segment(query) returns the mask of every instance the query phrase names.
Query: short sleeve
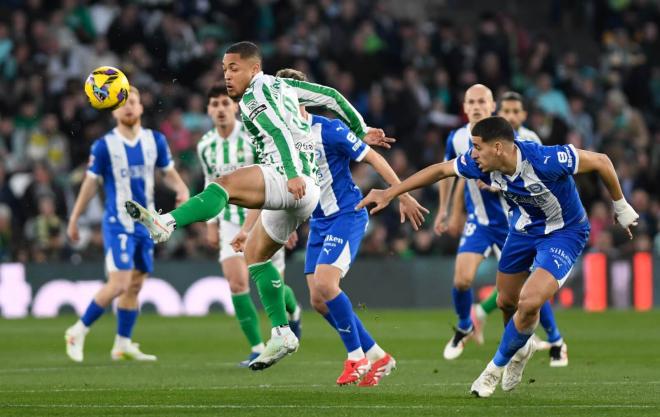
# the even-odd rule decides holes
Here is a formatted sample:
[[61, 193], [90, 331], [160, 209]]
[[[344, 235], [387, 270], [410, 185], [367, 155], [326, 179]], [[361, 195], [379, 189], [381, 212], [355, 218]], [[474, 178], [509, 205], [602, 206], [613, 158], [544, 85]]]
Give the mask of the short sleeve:
[[539, 146], [540, 158], [537, 159], [538, 162], [535, 167], [539, 171], [545, 176], [550, 179], [556, 179], [567, 176], [576, 174], [578, 169], [579, 161], [579, 156], [577, 151], [573, 145], [557, 145], [555, 146]]
[[457, 175], [464, 178], [469, 179], [487, 179], [490, 177], [482, 171], [477, 164], [471, 157], [471, 148], [459, 157], [454, 159], [454, 170]]
[[103, 176], [104, 171], [105, 167], [109, 167], [109, 159], [108, 155], [107, 146], [103, 139], [99, 139], [93, 143], [91, 150], [89, 159], [87, 173], [95, 177], [99, 176]]
[[454, 137], [456, 130], [452, 130], [447, 138], [445, 149], [445, 157], [444, 161], [449, 161], [456, 158], [457, 156], [454, 145]]
[[162, 169], [168, 169], [174, 166], [171, 154], [167, 141], [165, 137], [162, 133], [154, 131], [154, 136], [156, 141], [157, 155], [156, 162], [156, 166]]
[[323, 128], [331, 130], [327, 135], [334, 143], [340, 151], [351, 159], [358, 162], [362, 161], [371, 148], [368, 145], [358, 138], [356, 134], [350, 130], [346, 124], [339, 120], [336, 120]]

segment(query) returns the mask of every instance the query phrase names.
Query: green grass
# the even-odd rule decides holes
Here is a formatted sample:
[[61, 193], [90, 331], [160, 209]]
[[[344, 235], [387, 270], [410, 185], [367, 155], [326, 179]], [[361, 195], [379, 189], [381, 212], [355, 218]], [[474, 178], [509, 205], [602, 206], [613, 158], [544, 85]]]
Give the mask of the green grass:
[[367, 311], [361, 314], [364, 322], [381, 344], [398, 359], [398, 369], [376, 388], [338, 387], [333, 383], [341, 370], [344, 353], [340, 341], [321, 318], [309, 313], [304, 316], [304, 334], [299, 352], [264, 372], [254, 372], [235, 366], [246, 355], [246, 347], [233, 318], [220, 315], [202, 318], [162, 318], [148, 314], [140, 318], [135, 336], [145, 352], [159, 355], [158, 363], [114, 363], [108, 358], [114, 335], [114, 318], [108, 315], [100, 320], [87, 338], [85, 363], [70, 363], [64, 354], [63, 330], [75, 320], [72, 316], [49, 320], [0, 321], [0, 416], [88, 416], [92, 415], [115, 416], [245, 415], [254, 416], [403, 416], [471, 415], [490, 416], [597, 416], [660, 415], [660, 311], [649, 313], [611, 312], [604, 314], [589, 314], [579, 311], [557, 312], [560, 327], [569, 346], [570, 366], [563, 369], [549, 368], [547, 352], [538, 352], [528, 365], [522, 385], [509, 394], [499, 390], [489, 399], [472, 398], [468, 393], [471, 382], [478, 376], [495, 351], [501, 328], [499, 314], [490, 318], [485, 346], [468, 345], [462, 358], [452, 362], [442, 360], [442, 349], [451, 332], [452, 314], [448, 311]]

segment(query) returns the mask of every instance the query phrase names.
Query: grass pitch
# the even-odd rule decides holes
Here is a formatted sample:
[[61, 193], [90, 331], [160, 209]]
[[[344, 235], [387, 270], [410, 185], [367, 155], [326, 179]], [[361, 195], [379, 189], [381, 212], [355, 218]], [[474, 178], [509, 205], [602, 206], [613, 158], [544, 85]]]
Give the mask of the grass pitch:
[[301, 349], [267, 371], [254, 372], [235, 366], [246, 356], [247, 349], [234, 318], [218, 314], [202, 318], [163, 318], [147, 314], [140, 318], [134, 336], [145, 352], [159, 355], [158, 363], [114, 363], [109, 359], [115, 326], [114, 316], [105, 315], [87, 337], [85, 363], [71, 363], [64, 354], [63, 331], [76, 319], [72, 316], [49, 320], [30, 319], [0, 322], [0, 416], [236, 416], [437, 416], [441, 415], [518, 416], [648, 416], [660, 414], [660, 311], [648, 313], [614, 312], [590, 315], [580, 311], [559, 311], [556, 318], [568, 343], [570, 363], [568, 369], [549, 368], [547, 352], [537, 352], [529, 363], [522, 384], [509, 394], [499, 390], [489, 399], [471, 398], [468, 388], [494, 354], [502, 327], [498, 312], [489, 319], [484, 346], [468, 345], [462, 357], [452, 363], [442, 360], [442, 350], [451, 333], [452, 314], [448, 311], [366, 311], [361, 314], [363, 321], [382, 346], [396, 357], [399, 368], [376, 388], [338, 387], [333, 383], [341, 370], [344, 352], [338, 337], [321, 318], [309, 312], [304, 315]]

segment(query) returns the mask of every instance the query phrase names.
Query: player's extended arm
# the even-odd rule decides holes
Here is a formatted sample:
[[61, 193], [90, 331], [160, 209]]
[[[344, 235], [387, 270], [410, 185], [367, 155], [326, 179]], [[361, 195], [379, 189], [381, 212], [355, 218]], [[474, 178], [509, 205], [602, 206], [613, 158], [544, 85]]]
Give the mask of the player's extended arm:
[[[400, 203], [400, 207], [401, 223], [404, 223], [407, 217], [415, 230], [418, 230], [424, 220], [424, 214], [428, 214], [429, 211], [418, 203], [410, 194], [404, 193], [399, 197]], [[371, 165], [382, 178], [390, 185], [395, 185], [401, 182], [397, 175], [386, 160], [378, 153], [371, 148], [363, 160], [363, 161]]]
[[249, 233], [255, 225], [258, 218], [261, 212], [261, 209], [249, 209], [245, 220], [241, 228], [234, 238], [230, 243], [235, 252], [243, 252]]
[[593, 172], [597, 172], [600, 177], [603, 181], [613, 200], [616, 221], [627, 231], [632, 240], [632, 233], [629, 226], [636, 226], [639, 216], [633, 208], [629, 205], [625, 199], [614, 167], [609, 157], [604, 154], [577, 149], [579, 160], [577, 174]]
[[357, 205], [356, 210], [363, 208], [371, 204], [377, 205], [369, 211], [372, 215], [380, 211], [388, 205], [392, 199], [402, 194], [434, 183], [442, 179], [456, 176], [454, 169], [455, 159], [452, 160], [431, 165], [424, 169], [416, 173], [402, 182], [392, 186], [386, 190], [371, 190], [369, 194]]
[[79, 236], [77, 223], [81, 214], [85, 211], [90, 201], [97, 192], [98, 186], [97, 178], [93, 175], [87, 174], [83, 181], [70, 216], [67, 228], [67, 234], [70, 239], [75, 242], [79, 241]]
[[165, 185], [172, 190], [176, 192], [176, 206], [186, 201], [190, 198], [188, 188], [181, 178], [179, 174], [175, 168], [165, 169], [163, 178]]

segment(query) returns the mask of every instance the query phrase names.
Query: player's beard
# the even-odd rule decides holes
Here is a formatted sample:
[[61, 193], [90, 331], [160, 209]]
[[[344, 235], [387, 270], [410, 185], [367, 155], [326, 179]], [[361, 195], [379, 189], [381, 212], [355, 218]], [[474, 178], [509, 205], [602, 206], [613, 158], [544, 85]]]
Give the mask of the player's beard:
[[136, 116], [126, 116], [119, 119], [120, 123], [128, 127], [134, 127], [135, 125], [140, 123], [140, 118]]

